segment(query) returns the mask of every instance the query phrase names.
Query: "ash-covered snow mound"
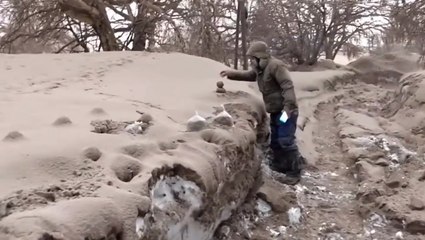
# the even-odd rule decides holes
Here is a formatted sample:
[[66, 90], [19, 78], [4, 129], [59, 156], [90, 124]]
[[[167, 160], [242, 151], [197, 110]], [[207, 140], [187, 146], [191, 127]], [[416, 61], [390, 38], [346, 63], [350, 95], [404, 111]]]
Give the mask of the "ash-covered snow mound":
[[366, 56], [363, 56], [352, 62], [346, 66], [350, 68], [361, 75], [361, 80], [366, 83], [371, 84], [397, 85], [399, 80], [403, 74], [419, 70], [420, 66], [418, 63], [419, 56], [417, 54], [398, 51], [400, 52], [390, 52], [383, 54], [374, 54]]
[[[0, 174], [1, 178], [0, 199], [0, 239], [122, 239], [210, 239], [220, 222], [230, 217], [231, 211], [239, 206], [255, 184], [261, 165], [256, 144], [260, 137], [267, 136], [267, 118], [259, 93], [248, 83], [226, 81], [226, 93], [216, 93], [216, 81], [221, 80], [218, 74], [225, 66], [212, 60], [180, 54], [154, 54], [119, 52], [94, 54], [1, 56], [7, 64], [0, 65], [0, 73], [5, 79], [2, 83], [7, 91], [0, 90], [0, 131], [5, 139], [0, 142]], [[188, 131], [186, 124], [196, 110], [202, 118], [203, 124], [197, 131]], [[60, 116], [67, 116], [73, 122], [60, 127], [51, 124]]]
[[352, 62], [347, 65], [352, 68], [363, 73], [371, 72], [386, 71], [392, 71], [400, 73], [406, 73], [418, 70], [419, 66], [417, 62], [419, 58], [418, 54], [403, 52], [389, 52], [384, 54], [374, 54], [366, 56], [363, 56]]

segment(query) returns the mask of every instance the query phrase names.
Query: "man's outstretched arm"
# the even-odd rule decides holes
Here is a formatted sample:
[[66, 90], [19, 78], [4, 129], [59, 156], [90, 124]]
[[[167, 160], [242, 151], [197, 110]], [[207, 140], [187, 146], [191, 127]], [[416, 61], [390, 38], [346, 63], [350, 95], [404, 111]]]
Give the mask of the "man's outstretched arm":
[[255, 82], [256, 80], [256, 73], [255, 71], [251, 69], [251, 70], [238, 71], [234, 70], [226, 70], [221, 72], [220, 74], [222, 77], [226, 77], [230, 80], [240, 81], [244, 81]]

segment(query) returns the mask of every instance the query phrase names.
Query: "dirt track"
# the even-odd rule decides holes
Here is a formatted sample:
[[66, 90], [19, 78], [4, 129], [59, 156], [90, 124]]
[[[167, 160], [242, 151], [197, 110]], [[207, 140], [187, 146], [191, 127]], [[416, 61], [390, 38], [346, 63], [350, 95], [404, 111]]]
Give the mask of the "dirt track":
[[[373, 85], [365, 83], [360, 76], [350, 83], [340, 84], [336, 88], [337, 96], [318, 105], [315, 116], [313, 140], [319, 156], [314, 166], [309, 166], [304, 173], [302, 182], [294, 187], [285, 186], [271, 180], [270, 171], [265, 169], [265, 185], [274, 190], [266, 192], [266, 196], [259, 194], [259, 198], [266, 199], [270, 205], [262, 204], [262, 209], [254, 206], [263, 200], [256, 200], [238, 213], [236, 219], [224, 226], [224, 230], [229, 227], [230, 233], [223, 237], [223, 228], [219, 231], [224, 239], [348, 239], [425, 239], [425, 236], [417, 233], [423, 232], [425, 220], [420, 193], [416, 192], [418, 182], [414, 173], [423, 160], [415, 151], [418, 144], [411, 140], [409, 131], [394, 127], [395, 123], [391, 120], [383, 117], [382, 109], [394, 98], [394, 93], [400, 90], [397, 81], [375, 81]], [[302, 212], [299, 224], [291, 224], [288, 218], [288, 209], [299, 206]], [[296, 200], [290, 200], [292, 195], [296, 195]], [[369, 142], [361, 141], [369, 138]], [[278, 208], [286, 210], [279, 212]], [[387, 142], [387, 146], [381, 142]]]

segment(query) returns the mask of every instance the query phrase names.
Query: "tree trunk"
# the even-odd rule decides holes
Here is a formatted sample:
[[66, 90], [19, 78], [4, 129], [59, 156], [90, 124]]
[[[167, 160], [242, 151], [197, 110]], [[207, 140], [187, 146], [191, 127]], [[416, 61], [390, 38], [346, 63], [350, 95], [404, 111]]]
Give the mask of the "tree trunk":
[[332, 59], [333, 55], [333, 42], [332, 42], [329, 40], [328, 39], [324, 45], [325, 58], [328, 59]]
[[235, 47], [234, 64], [234, 69], [236, 69], [238, 68], [239, 54], [239, 38], [240, 22], [241, 10], [241, 6], [240, 1], [238, 1], [237, 10], [236, 30], [235, 43]]
[[333, 53], [332, 48], [328, 47], [327, 49], [326, 47], [325, 55], [326, 59], [333, 59]]
[[331, 30], [333, 31], [329, 32], [327, 37], [326, 38], [324, 45], [325, 55], [326, 59], [332, 59], [333, 57], [333, 50], [335, 43], [335, 38], [336, 30]]
[[245, 0], [244, 1], [240, 1], [241, 6], [242, 5], [240, 10], [241, 10], [240, 14], [241, 20], [241, 35], [242, 45], [243, 65], [243, 69], [246, 70], [248, 69], [248, 61], [246, 53], [247, 53], [247, 28], [248, 30], [247, 23], [247, 13], [245, 4]]
[[147, 35], [144, 30], [143, 24], [137, 23], [139, 24], [136, 24], [133, 31], [134, 31], [134, 34], [132, 51], [145, 51], [146, 49], [146, 45]]
[[336, 47], [333, 51], [332, 58], [330, 59], [334, 60], [339, 52], [343, 46], [342, 42], [341, 44], [340, 44], [337, 46]]
[[312, 65], [316, 64], [319, 58], [320, 50], [320, 49], [322, 45], [322, 43], [319, 43], [320, 45], [313, 46], [316, 48], [312, 50], [311, 49], [311, 54], [309, 56], [308, 64], [311, 65]]
[[104, 23], [100, 21], [96, 23], [93, 26], [99, 38], [103, 51], [118, 51], [120, 50], [118, 44], [117, 44], [115, 36], [112, 29], [109, 25], [104, 24]]
[[59, 2], [61, 9], [64, 13], [72, 18], [76, 19], [92, 26], [100, 40], [100, 44], [104, 51], [116, 51], [120, 50], [120, 48], [117, 41], [112, 27], [106, 11], [106, 6], [102, 0], [93, 0], [90, 5], [83, 1], [76, 0], [72, 1], [71, 0], [65, 1], [63, 0]]
[[305, 61], [302, 57], [298, 57], [297, 59], [297, 63], [296, 61], [297, 65], [302, 65], [306, 62]]
[[303, 58], [302, 54], [296, 53], [291, 54], [293, 55], [293, 56], [296, 60], [298, 65], [303, 65], [306, 61], [304, 57]]
[[105, 6], [103, 2], [99, 0], [96, 0], [97, 9], [98, 9], [100, 15], [100, 19], [93, 19], [93, 27], [97, 34], [100, 40], [102, 47], [104, 51], [116, 51], [120, 50], [118, 43], [117, 43], [115, 35], [108, 17], [107, 15]]
[[138, 9], [138, 13], [135, 21], [133, 24], [133, 35], [134, 33], [132, 51], [144, 51], [146, 50], [146, 46], [147, 36], [145, 29], [146, 23], [146, 12], [145, 7], [141, 4], [139, 4]]
[[155, 46], [155, 37], [156, 23], [152, 21], [151, 21], [148, 28], [146, 32], [147, 32], [147, 37], [148, 43], [147, 50], [149, 51], [153, 51]]

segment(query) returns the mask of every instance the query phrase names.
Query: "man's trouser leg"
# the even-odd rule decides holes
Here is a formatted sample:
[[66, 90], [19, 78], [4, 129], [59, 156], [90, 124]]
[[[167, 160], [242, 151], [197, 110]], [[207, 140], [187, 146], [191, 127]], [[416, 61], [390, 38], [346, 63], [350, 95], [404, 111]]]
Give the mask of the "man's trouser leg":
[[274, 113], [270, 115], [271, 139], [270, 143], [270, 147], [273, 153], [273, 157], [271, 161], [271, 168], [276, 171], [284, 173], [289, 176], [298, 177], [300, 176], [301, 170], [303, 164], [302, 157], [299, 152], [297, 147], [295, 134], [297, 127], [297, 122], [298, 114], [292, 114], [290, 118], [284, 124], [279, 120], [281, 113]]

